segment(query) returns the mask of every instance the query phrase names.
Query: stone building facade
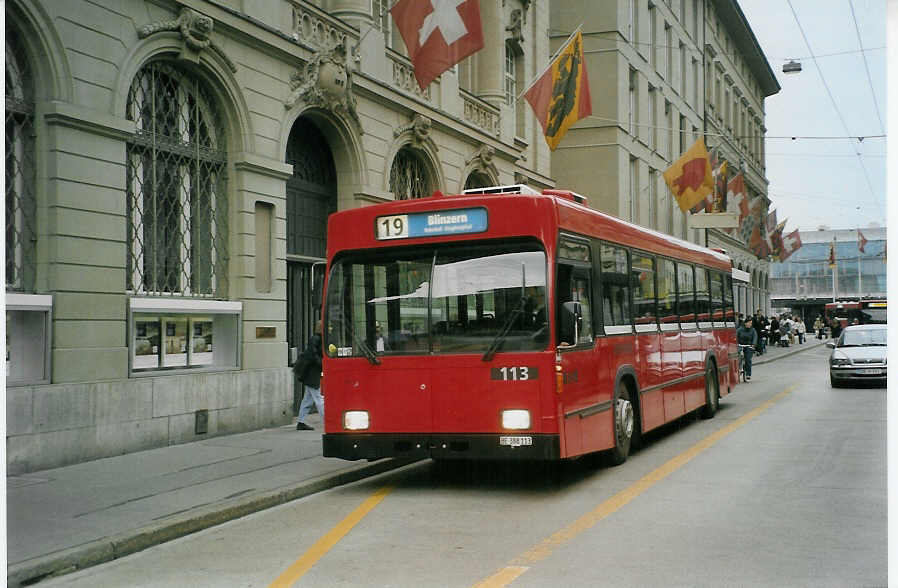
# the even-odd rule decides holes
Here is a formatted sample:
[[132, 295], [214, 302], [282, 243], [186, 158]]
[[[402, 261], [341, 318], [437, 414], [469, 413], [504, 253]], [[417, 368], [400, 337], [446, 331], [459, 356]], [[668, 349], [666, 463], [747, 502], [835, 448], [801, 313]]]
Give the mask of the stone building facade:
[[11, 474], [290, 422], [293, 391], [289, 349], [303, 347], [317, 317], [310, 295], [318, 261], [323, 261], [327, 215], [333, 211], [472, 186], [519, 183], [551, 187], [550, 156], [537, 123], [516, 95], [543, 66], [549, 53], [549, 4], [527, 0], [481, 0], [485, 48], [420, 91], [383, 0], [120, 0], [116, 2], [13, 0], [6, 3], [6, 135], [7, 467]]
[[764, 98], [779, 91], [778, 83], [736, 0], [620, 0], [609, 2], [570, 0], [550, 4], [552, 49], [559, 47], [573, 30], [581, 25], [593, 105], [593, 115], [575, 124], [552, 156], [552, 174], [558, 184], [587, 195], [591, 206], [664, 233], [727, 251], [733, 257], [736, 268], [747, 272], [751, 282], [736, 282], [736, 310], [742, 312], [760, 307], [769, 310], [768, 262], [751, 255], [744, 242], [716, 229], [690, 229], [688, 214], [680, 211], [661, 174], [702, 135], [710, 148], [717, 147], [724, 158], [745, 170], [746, 184], [751, 196], [767, 194], [764, 159]]

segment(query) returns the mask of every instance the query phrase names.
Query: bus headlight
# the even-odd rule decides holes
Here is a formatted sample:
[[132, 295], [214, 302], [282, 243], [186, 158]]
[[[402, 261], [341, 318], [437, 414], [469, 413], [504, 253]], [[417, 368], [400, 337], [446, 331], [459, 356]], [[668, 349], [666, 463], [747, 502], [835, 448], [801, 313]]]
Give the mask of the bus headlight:
[[507, 429], [529, 429], [531, 421], [529, 410], [514, 409], [512, 410], [506, 410], [502, 411], [502, 428]]
[[344, 429], [351, 430], [364, 430], [369, 428], [369, 413], [366, 411], [348, 411], [344, 413], [343, 422]]

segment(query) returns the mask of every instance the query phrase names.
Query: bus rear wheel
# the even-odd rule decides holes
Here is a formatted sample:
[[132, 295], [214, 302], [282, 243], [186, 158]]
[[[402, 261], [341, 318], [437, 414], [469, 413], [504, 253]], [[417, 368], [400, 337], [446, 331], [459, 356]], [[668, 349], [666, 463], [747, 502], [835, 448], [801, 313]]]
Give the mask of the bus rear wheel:
[[719, 401], [719, 384], [717, 376], [717, 372], [713, 363], [709, 363], [706, 369], [705, 384], [706, 402], [701, 411], [701, 418], [706, 419], [713, 418], [717, 410]]
[[615, 447], [609, 451], [609, 460], [612, 465], [619, 465], [625, 462], [628, 456], [635, 426], [635, 419], [633, 406], [630, 396], [630, 392], [625, 382], [620, 381], [616, 388], [612, 407], [614, 423]]

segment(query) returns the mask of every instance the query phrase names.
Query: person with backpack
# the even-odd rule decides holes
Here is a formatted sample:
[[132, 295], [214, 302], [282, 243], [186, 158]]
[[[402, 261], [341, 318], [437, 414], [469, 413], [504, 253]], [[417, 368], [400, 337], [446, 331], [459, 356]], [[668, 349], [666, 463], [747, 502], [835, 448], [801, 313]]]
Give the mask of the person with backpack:
[[300, 405], [296, 430], [315, 430], [312, 426], [304, 422], [311, 409], [313, 402], [323, 421], [324, 417], [324, 401], [320, 389], [320, 384], [322, 365], [322, 339], [321, 335], [322, 327], [320, 320], [316, 326], [316, 330], [298, 359], [294, 364], [294, 370], [298, 381], [303, 383], [304, 393]]

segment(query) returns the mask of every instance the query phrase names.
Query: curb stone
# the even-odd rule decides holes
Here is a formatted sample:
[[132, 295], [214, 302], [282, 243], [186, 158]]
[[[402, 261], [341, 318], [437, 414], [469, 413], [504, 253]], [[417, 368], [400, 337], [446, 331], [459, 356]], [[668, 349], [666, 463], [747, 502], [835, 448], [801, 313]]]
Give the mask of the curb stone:
[[414, 459], [389, 458], [349, 468], [336, 473], [326, 474], [297, 484], [274, 490], [245, 495], [231, 500], [197, 508], [185, 513], [175, 514], [150, 524], [64, 550], [9, 565], [7, 577], [8, 587], [15, 588], [33, 585], [45, 579], [60, 576], [114, 560], [175, 539], [257, 512], [332, 488], [344, 485], [385, 472], [397, 469], [418, 461]]
[[808, 350], [817, 348], [825, 345], [827, 341], [816, 343], [807, 342], [802, 345], [796, 344], [792, 347], [798, 347], [790, 351], [767, 358], [767, 354], [761, 356], [761, 359], [753, 359], [752, 365], [755, 366], [779, 360]]

